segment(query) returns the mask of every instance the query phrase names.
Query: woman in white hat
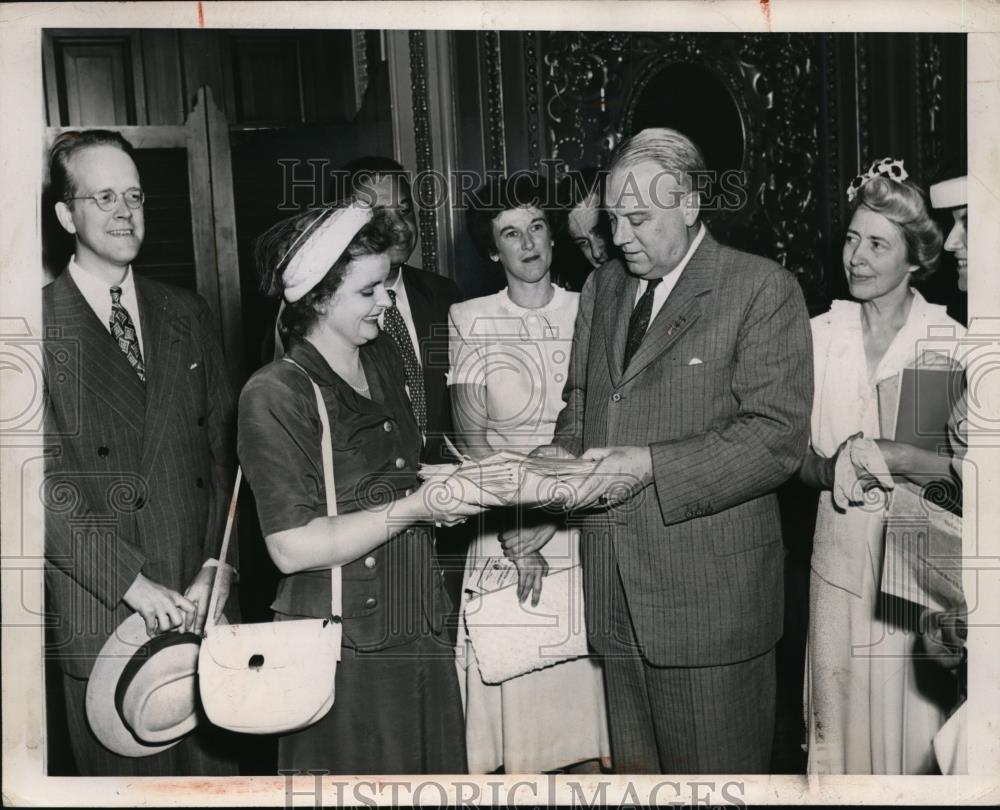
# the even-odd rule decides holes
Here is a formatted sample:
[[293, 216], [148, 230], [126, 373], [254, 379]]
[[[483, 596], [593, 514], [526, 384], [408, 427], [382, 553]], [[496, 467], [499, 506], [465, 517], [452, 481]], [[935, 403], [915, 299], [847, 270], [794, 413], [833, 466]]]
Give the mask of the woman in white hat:
[[[416, 479], [422, 440], [404, 388], [404, 368], [393, 342], [379, 331], [378, 316], [391, 303], [384, 286], [389, 269], [389, 239], [366, 206], [355, 204], [305, 213], [273, 228], [258, 246], [285, 299], [279, 326], [288, 353], [255, 373], [240, 397], [238, 451], [246, 476], [252, 487], [269, 555], [283, 575], [273, 605], [276, 620], [330, 616], [332, 567], [342, 566], [343, 638], [333, 709], [315, 725], [279, 738], [278, 768], [343, 774], [460, 773], [466, 770], [462, 712], [458, 685], [443, 625], [449, 604], [434, 557], [434, 524], [453, 524], [481, 511], [488, 497], [478, 489], [447, 485], [428, 498]], [[311, 380], [318, 385], [329, 416], [338, 516], [328, 518], [321, 450], [321, 424]]]
[[957, 266], [957, 287], [964, 292], [968, 289], [968, 183], [967, 175], [942, 181], [931, 186], [930, 191], [931, 204], [936, 209], [950, 209], [953, 220], [953, 224], [944, 243], [944, 250], [954, 254]]

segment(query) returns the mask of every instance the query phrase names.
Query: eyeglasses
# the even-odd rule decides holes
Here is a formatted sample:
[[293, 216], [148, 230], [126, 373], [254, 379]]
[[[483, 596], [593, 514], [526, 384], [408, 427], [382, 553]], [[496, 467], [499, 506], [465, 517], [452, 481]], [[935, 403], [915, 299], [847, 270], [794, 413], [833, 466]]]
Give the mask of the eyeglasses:
[[[102, 211], [109, 212], [116, 208], [119, 195], [111, 189], [106, 189], [91, 195], [79, 196], [70, 198], [71, 200], [92, 199]], [[143, 190], [138, 188], [131, 188], [124, 191], [121, 195], [129, 209], [139, 209], [144, 203], [145, 195]]]

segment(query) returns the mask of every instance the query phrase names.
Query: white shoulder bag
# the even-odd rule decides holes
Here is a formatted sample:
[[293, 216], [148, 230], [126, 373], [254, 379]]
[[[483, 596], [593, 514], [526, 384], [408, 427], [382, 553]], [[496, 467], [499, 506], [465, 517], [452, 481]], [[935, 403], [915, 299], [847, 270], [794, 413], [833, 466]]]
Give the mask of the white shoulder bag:
[[[242, 473], [241, 467], [238, 471], [210, 602], [198, 664], [199, 685], [202, 704], [209, 721], [218, 726], [242, 733], [257, 734], [286, 733], [304, 728], [318, 721], [328, 713], [334, 703], [336, 666], [341, 656], [342, 626], [342, 572], [339, 566], [331, 569], [331, 605], [329, 618], [228, 625], [214, 623], [220, 583], [233, 525]], [[322, 427], [322, 452], [328, 516], [337, 516], [329, 420], [319, 387], [311, 378]]]

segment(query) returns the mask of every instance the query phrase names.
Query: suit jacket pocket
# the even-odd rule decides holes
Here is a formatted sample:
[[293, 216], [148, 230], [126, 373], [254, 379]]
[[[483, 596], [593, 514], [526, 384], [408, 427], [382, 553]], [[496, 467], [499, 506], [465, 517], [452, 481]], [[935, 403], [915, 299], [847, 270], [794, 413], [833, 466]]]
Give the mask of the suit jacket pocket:
[[702, 353], [696, 350], [689, 350], [671, 351], [669, 365], [676, 371], [678, 367], [692, 370], [701, 369], [713, 369], [717, 370], [723, 366], [731, 363], [732, 357], [728, 355], [711, 355], [707, 353]]
[[688, 387], [696, 388], [710, 386], [713, 390], [723, 384], [727, 388], [731, 386], [732, 370], [732, 363], [730, 358], [706, 358], [693, 355], [683, 355], [681, 359], [676, 362], [672, 361], [663, 368], [665, 376], [669, 377], [672, 383], [677, 386], [683, 386], [681, 393], [687, 398], [691, 392]]

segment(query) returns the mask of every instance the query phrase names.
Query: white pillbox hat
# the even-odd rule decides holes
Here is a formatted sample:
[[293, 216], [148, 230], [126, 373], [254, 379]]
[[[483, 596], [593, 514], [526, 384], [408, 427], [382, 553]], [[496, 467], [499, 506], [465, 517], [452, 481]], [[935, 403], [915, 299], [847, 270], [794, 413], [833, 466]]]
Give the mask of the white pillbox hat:
[[933, 208], [949, 208], [965, 206], [968, 204], [967, 187], [967, 176], [962, 176], [943, 181], [930, 186], [930, 198]]

